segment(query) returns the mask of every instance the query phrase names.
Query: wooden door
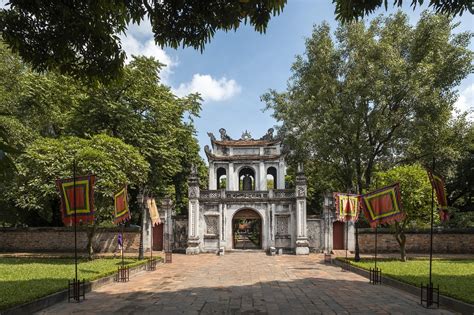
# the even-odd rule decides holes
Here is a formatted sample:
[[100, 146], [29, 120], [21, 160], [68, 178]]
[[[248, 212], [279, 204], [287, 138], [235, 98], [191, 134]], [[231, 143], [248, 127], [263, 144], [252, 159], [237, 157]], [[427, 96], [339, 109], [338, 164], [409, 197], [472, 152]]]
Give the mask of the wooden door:
[[161, 223], [153, 227], [153, 250], [156, 251], [162, 251], [163, 249], [163, 223]]
[[344, 249], [344, 223], [339, 221], [337, 221], [333, 223], [333, 249], [336, 250], [340, 250]]

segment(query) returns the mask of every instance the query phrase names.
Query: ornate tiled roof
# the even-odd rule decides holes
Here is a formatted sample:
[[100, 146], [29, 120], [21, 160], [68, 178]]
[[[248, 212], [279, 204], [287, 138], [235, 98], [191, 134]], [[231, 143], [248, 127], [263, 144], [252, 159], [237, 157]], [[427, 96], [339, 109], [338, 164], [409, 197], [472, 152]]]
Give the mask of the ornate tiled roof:
[[255, 140], [252, 139], [248, 140], [212, 140], [212, 142], [218, 145], [225, 146], [239, 147], [250, 146], [267, 146], [276, 144], [280, 142], [280, 140]]
[[212, 143], [222, 146], [231, 147], [238, 147], [261, 146], [265, 146], [274, 145], [281, 142], [281, 140], [273, 136], [273, 132], [274, 132], [273, 128], [268, 129], [267, 133], [259, 139], [253, 139], [250, 133], [246, 130], [242, 135], [240, 139], [235, 140], [228, 136], [226, 131], [223, 127], [219, 131], [221, 140], [217, 140], [213, 133], [209, 132], [207, 133], [210, 138]]

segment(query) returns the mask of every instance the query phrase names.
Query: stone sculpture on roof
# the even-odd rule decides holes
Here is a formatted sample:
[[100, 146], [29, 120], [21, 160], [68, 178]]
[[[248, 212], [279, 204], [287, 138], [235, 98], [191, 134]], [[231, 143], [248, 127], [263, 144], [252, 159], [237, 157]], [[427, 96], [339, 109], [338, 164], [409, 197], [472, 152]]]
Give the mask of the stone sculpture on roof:
[[232, 139], [231, 137], [227, 135], [226, 130], [224, 128], [220, 128], [219, 130], [222, 142], [223, 141], [233, 140]]
[[259, 139], [260, 140], [265, 140], [269, 141], [270, 140], [274, 140], [274, 136], [273, 135], [274, 129], [272, 128], [270, 128], [264, 136]]
[[241, 138], [239, 139], [242, 140], [253, 140], [249, 131], [245, 130], [242, 134]]

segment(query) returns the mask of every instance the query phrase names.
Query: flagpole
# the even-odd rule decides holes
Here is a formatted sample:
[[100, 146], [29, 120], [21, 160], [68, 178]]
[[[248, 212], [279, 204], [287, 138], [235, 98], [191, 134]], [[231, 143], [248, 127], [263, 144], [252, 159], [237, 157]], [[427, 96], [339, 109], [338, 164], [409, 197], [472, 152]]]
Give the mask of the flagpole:
[[378, 235], [377, 230], [378, 226], [376, 224], [375, 229], [375, 270], [377, 267], [377, 243]]
[[[430, 234], [430, 251], [429, 272], [429, 285], [432, 286], [432, 264], [433, 244], [433, 231], [434, 211], [434, 188], [432, 184], [431, 204], [431, 213]], [[432, 171], [434, 174], [435, 170], [435, 158], [433, 155], [432, 166]]]
[[74, 212], [74, 244], [75, 268], [75, 280], [77, 283], [78, 279], [78, 275], [77, 258], [77, 217], [76, 196], [76, 161], [74, 157], [73, 162], [73, 192]]
[[122, 239], [121, 253], [122, 259], [122, 267], [124, 267], [124, 227], [125, 223], [122, 223], [121, 237]]

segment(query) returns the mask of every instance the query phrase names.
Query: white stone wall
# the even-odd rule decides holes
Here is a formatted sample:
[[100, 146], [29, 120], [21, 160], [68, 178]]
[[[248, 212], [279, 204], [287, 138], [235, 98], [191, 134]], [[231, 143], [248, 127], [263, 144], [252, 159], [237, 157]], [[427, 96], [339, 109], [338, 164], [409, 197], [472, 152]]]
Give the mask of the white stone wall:
[[[295, 205], [288, 203], [252, 202], [236, 203], [226, 204], [227, 203], [212, 202], [206, 203], [201, 201], [199, 204], [199, 238], [201, 241], [199, 246], [200, 252], [216, 252], [219, 247], [223, 247], [227, 250], [233, 250], [232, 220], [235, 214], [239, 211], [245, 209], [251, 209], [258, 213], [262, 220], [262, 249], [267, 250], [272, 246], [279, 248], [290, 249], [294, 249], [296, 238], [296, 217], [294, 213]], [[282, 217], [286, 219], [285, 230], [280, 227], [280, 231], [277, 230], [278, 224], [283, 222]], [[287, 231], [284, 233], [278, 233], [283, 231]]]
[[307, 220], [307, 231], [309, 246], [311, 251], [315, 252], [319, 252], [323, 250], [323, 240], [322, 223], [320, 218], [312, 218], [308, 217]]

